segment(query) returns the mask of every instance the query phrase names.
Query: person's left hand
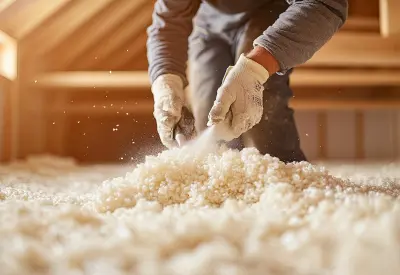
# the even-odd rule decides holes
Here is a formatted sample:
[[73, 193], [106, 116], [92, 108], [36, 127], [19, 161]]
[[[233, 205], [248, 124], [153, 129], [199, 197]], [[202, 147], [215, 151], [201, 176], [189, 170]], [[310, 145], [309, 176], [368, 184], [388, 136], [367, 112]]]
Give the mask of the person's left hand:
[[[236, 138], [260, 122], [263, 112], [263, 97], [264, 83], [268, 80], [269, 76], [268, 70], [258, 63], [246, 57], [242, 54], [235, 65], [228, 71], [222, 85], [217, 92], [217, 96], [208, 118], [208, 126], [217, 124], [231, 118], [230, 125], [230, 129], [232, 132], [232, 137]], [[229, 111], [232, 114], [228, 115]]]

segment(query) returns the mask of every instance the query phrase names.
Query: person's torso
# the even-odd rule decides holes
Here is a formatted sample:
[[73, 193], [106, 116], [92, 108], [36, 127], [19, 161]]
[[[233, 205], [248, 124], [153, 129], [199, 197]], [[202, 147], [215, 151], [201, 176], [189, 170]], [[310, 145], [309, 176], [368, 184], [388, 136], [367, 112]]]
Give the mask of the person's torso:
[[196, 26], [208, 31], [215, 33], [228, 32], [235, 32], [235, 30], [241, 27], [244, 23], [248, 21], [252, 14], [254, 12], [262, 8], [269, 3], [276, 1], [290, 2], [292, 0], [202, 0], [199, 10], [194, 21], [195, 25]]
[[223, 13], [230, 14], [246, 13], [256, 9], [260, 7], [265, 3], [273, 1], [274, 0], [204, 0], [202, 1], [213, 7], [217, 10]]

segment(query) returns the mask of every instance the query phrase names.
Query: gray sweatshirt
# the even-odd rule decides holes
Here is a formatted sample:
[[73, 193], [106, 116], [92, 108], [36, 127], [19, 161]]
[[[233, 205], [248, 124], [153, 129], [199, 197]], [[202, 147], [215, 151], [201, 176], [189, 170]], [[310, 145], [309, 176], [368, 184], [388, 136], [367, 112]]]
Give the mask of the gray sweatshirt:
[[[186, 72], [186, 65], [188, 58], [188, 40], [193, 28], [193, 22], [206, 28], [215, 33], [227, 31], [237, 28], [249, 18], [252, 12], [258, 9], [266, 3], [273, 1], [284, 1], [282, 0], [157, 0], [153, 12], [153, 23], [148, 29], [147, 53], [151, 83], [160, 75], [170, 73], [181, 76], [186, 87], [187, 83]], [[335, 33], [344, 23], [347, 18], [348, 6], [348, 0], [287, 0], [289, 7], [275, 22], [272, 26], [268, 28], [253, 42], [264, 47], [273, 55], [278, 62], [282, 72], [304, 63], [310, 59]], [[219, 11], [217, 15], [213, 10]]]

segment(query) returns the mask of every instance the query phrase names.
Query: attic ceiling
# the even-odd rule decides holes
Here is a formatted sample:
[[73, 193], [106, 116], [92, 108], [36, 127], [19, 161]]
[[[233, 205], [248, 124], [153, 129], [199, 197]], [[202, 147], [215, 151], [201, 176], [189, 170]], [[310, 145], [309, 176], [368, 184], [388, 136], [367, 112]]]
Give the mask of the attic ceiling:
[[[36, 63], [43, 71], [104, 70], [125, 70], [146, 69], [146, 29], [151, 23], [151, 14], [155, 0], [19, 0], [0, 0], [0, 30], [19, 42], [19, 53], [20, 60], [30, 60], [25, 63]], [[375, 0], [374, 4], [359, 15], [369, 19], [362, 21], [362, 26], [369, 26], [371, 21], [374, 30], [378, 28], [378, 12], [375, 8], [379, 2]], [[354, 14], [355, 7], [363, 6], [363, 0], [351, 0], [349, 14]]]
[[21, 39], [35, 28], [39, 26], [43, 21], [63, 7], [68, 2], [72, 2], [69, 0], [3, 0], [0, 4], [0, 29], [15, 39]]
[[151, 17], [154, 1], [142, 0], [0, 0], [0, 30], [17, 40], [21, 44], [20, 55], [22, 59], [32, 59], [33, 57], [46, 63], [46, 70], [99, 70], [112, 68], [114, 70], [126, 65], [129, 60], [134, 60], [137, 56], [145, 54], [146, 44], [146, 29], [151, 23]]

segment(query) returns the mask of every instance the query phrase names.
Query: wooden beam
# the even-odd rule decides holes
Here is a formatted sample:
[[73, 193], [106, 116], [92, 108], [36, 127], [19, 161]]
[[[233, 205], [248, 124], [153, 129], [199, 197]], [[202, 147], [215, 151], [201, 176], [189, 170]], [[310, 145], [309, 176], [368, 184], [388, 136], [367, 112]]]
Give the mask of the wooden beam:
[[0, 110], [1, 114], [0, 129], [1, 134], [0, 138], [1, 142], [0, 149], [0, 161], [9, 161], [11, 158], [11, 148], [12, 144], [11, 135], [11, 129], [12, 125], [11, 120], [12, 120], [11, 91], [11, 84], [10, 80], [0, 75]]
[[396, 86], [400, 85], [400, 69], [373, 70], [349, 69], [326, 69], [308, 68], [305, 67], [301, 68], [295, 69], [291, 78], [291, 84], [298, 87], [305, 86], [316, 86], [320, 87], [343, 86], [350, 87], [355, 86], [359, 87], [382, 86]]
[[139, 35], [132, 41], [128, 43], [125, 47], [121, 47], [119, 51], [114, 54], [112, 54], [113, 58], [104, 63], [103, 66], [107, 66], [108, 67], [112, 70], [118, 70], [123, 67], [126, 63], [130, 61], [139, 54], [145, 49], [146, 49], [147, 33], [144, 31]]
[[304, 66], [327, 66], [350, 67], [400, 67], [400, 39], [390, 38], [385, 39], [381, 37], [379, 33], [338, 32], [334, 37], [317, 52]]
[[17, 41], [6, 34], [0, 31], [0, 75], [1, 75], [10, 80], [14, 80], [17, 76]]
[[400, 138], [399, 133], [399, 114], [397, 110], [396, 110], [392, 112], [392, 117], [391, 121], [392, 121], [391, 125], [392, 135], [393, 156], [394, 160], [395, 159], [399, 158], [399, 142]]
[[355, 134], [356, 142], [356, 158], [360, 159], [364, 159], [365, 157], [365, 137], [364, 139], [365, 133], [365, 122], [364, 113], [360, 110], [358, 109], [355, 115], [356, 125], [356, 136]]
[[[153, 5], [147, 4], [146, 6], [141, 8], [137, 14], [128, 18], [120, 27], [107, 37], [107, 40], [103, 43], [99, 43], [93, 48], [89, 52], [85, 52], [85, 54], [80, 56], [78, 60], [71, 66], [79, 70], [83, 70], [89, 68], [93, 68], [102, 63], [108, 67], [108, 62], [119, 64], [119, 61], [113, 61], [118, 57], [120, 52], [126, 53], [128, 49], [134, 50], [137, 45], [142, 46], [142, 40], [137, 40], [133, 38], [145, 36], [146, 34], [146, 27], [151, 24], [152, 18], [151, 14], [153, 9]], [[115, 67], [112, 64], [111, 67]]]
[[[77, 71], [73, 72], [56, 72], [40, 75], [30, 81], [31, 84], [42, 88], [91, 88], [95, 87], [116, 88], [150, 88], [150, 83], [147, 71]], [[295, 87], [308, 87], [313, 86], [322, 87], [341, 86], [345, 87], [360, 86], [368, 87], [373, 86], [400, 86], [400, 70], [336, 70], [310, 69], [302, 68], [294, 71], [291, 77], [291, 85]]]
[[364, 32], [370, 32], [379, 33], [380, 31], [380, 23], [378, 18], [361, 16], [350, 16], [346, 21], [340, 31], [343, 32], [343, 31]]
[[39, 76], [30, 82], [31, 84], [41, 88], [88, 88], [92, 89], [93, 87], [100, 88], [128, 88], [126, 89], [135, 88], [149, 88], [150, 86], [149, 78], [146, 72], [115, 72], [111, 71], [105, 72], [61, 72], [49, 73]]
[[381, 34], [385, 37], [399, 37], [400, 33], [400, 0], [379, 0], [380, 6], [380, 18]]
[[62, 105], [55, 105], [48, 109], [49, 113], [54, 114], [66, 115], [85, 114], [89, 114], [90, 116], [103, 115], [121, 115], [125, 116], [127, 114], [150, 114], [151, 116], [154, 104], [152, 100], [137, 100], [136, 104], [128, 103], [115, 103], [111, 105], [106, 105], [104, 101], [98, 102], [82, 103], [78, 103]]
[[[75, 43], [64, 43], [60, 45], [61, 46], [56, 48], [46, 57], [52, 64], [52, 68], [58, 70], [68, 70], [72, 63], [76, 61], [84, 53], [100, 44], [107, 43], [108, 38], [107, 36], [114, 30], [121, 26], [129, 17], [136, 17], [132, 15], [134, 11], [141, 13], [143, 5], [146, 5], [147, 0], [120, 0], [114, 2], [100, 14], [92, 19], [89, 24], [84, 26], [70, 38]], [[134, 24], [129, 27], [134, 30], [134, 26], [141, 23], [137, 22]], [[149, 14], [145, 14], [146, 18]]]
[[13, 80], [10, 86], [9, 93], [9, 97], [8, 101], [10, 106], [9, 107], [9, 132], [10, 130], [9, 136], [10, 140], [9, 155], [9, 160], [12, 161], [16, 160], [18, 158], [20, 151], [20, 133], [21, 125], [20, 120], [21, 106], [20, 99], [21, 101], [20, 88], [20, 73], [19, 75], [20, 67], [20, 50], [17, 44], [16, 55], [16, 79]]
[[[54, 113], [58, 113], [63, 115], [67, 114], [85, 114], [96, 115], [113, 114], [117, 115], [136, 114], [138, 113], [151, 115], [153, 110], [153, 101], [150, 99], [139, 99], [135, 104], [129, 103], [117, 103], [115, 102], [111, 105], [105, 104], [105, 101], [85, 103], [79, 103], [60, 105], [54, 105], [49, 107], [49, 112]], [[378, 100], [364, 99], [354, 100], [332, 99], [322, 99], [318, 100], [314, 99], [306, 99], [296, 98], [291, 100], [290, 106], [296, 110], [310, 110], [323, 112], [327, 111], [354, 110], [360, 111], [382, 109], [388, 110], [400, 108], [400, 99], [394, 100]], [[321, 121], [323, 121], [323, 116], [321, 116]]]
[[35, 54], [38, 55], [48, 52], [63, 41], [98, 13], [115, 0], [86, 0], [84, 1], [71, 1], [63, 10], [63, 12], [53, 16], [48, 20], [43, 22], [41, 26], [24, 38], [23, 42], [26, 49], [24, 54], [31, 55], [32, 53], [32, 49], [35, 49]]
[[0, 3], [0, 12], [2, 12], [7, 9], [13, 4], [17, 1], [15, 0], [2, 0]]
[[292, 99], [290, 103], [291, 107], [297, 110], [316, 110], [314, 111], [323, 110], [370, 110], [377, 109], [394, 110], [400, 108], [400, 98], [396, 99], [378, 99], [364, 98], [349, 100], [351, 99], [340, 99], [340, 96], [336, 99], [323, 99], [301, 98], [297, 97]]
[[17, 0], [5, 13], [4, 11], [0, 17], [0, 27], [6, 32], [11, 34], [14, 38], [20, 39], [37, 27], [44, 20], [63, 7], [69, 0], [55, 0], [51, 1], [47, 0]]

